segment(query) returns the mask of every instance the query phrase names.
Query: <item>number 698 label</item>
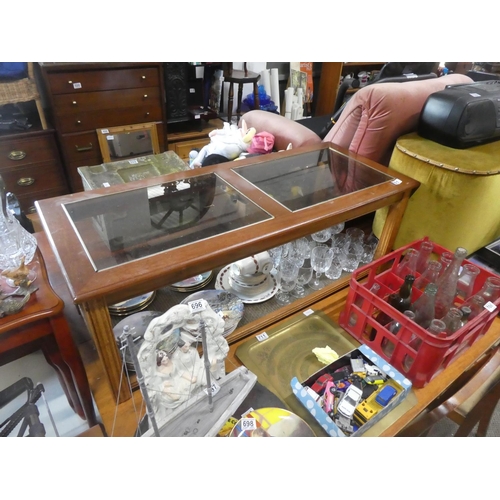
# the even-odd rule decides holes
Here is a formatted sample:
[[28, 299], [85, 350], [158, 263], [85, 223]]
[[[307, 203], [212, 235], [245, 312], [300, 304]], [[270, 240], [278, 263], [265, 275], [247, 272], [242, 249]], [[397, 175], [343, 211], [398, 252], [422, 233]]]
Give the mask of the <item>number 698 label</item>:
[[244, 430], [254, 430], [257, 428], [256, 423], [256, 419], [254, 418], [244, 418], [240, 420], [241, 429]]

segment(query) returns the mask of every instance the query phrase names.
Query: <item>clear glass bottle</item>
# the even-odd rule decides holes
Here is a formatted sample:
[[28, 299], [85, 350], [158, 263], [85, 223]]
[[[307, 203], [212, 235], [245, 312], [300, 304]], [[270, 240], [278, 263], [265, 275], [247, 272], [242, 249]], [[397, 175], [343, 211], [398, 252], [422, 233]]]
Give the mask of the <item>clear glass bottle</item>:
[[476, 266], [472, 264], [464, 264], [459, 274], [457, 282], [457, 289], [456, 296], [464, 300], [468, 299], [472, 294], [473, 289], [476, 278], [480, 272], [480, 269]]
[[470, 321], [473, 319], [484, 310], [484, 306], [487, 301], [480, 295], [476, 294], [468, 299], [463, 305], [462, 307], [466, 306], [470, 308], [471, 312], [469, 315], [468, 320]]
[[477, 295], [479, 295], [485, 299], [485, 302], [495, 302], [500, 296], [500, 278], [493, 276], [489, 276], [485, 281], [482, 288], [479, 291]]
[[446, 270], [449, 265], [453, 260], [454, 256], [454, 254], [450, 252], [443, 252], [440, 257], [440, 261], [442, 265], [441, 271], [440, 272], [440, 276]]
[[[380, 288], [380, 284], [376, 282], [374, 282], [370, 288], [369, 291], [375, 295], [378, 295]], [[357, 322], [357, 313], [353, 311], [350, 316], [349, 319], [349, 324], [350, 326], [354, 326]], [[364, 300], [362, 296], [358, 295], [359, 296], [355, 298], [354, 304], [361, 308], [363, 304]]]
[[[393, 352], [395, 347], [393, 343], [388, 338], [384, 338], [381, 343], [381, 348], [384, 353], [389, 357], [391, 356]], [[395, 335], [398, 333], [402, 326], [402, 323], [395, 319], [389, 323], [386, 327], [389, 331]], [[412, 310], [404, 310], [404, 315], [411, 320], [414, 320], [415, 314]]]
[[458, 308], [454, 307], [450, 307], [446, 314], [442, 319], [446, 326], [446, 331], [447, 335], [451, 335], [455, 333], [459, 329], [461, 328], [462, 324], [461, 322], [462, 318], [462, 312]]
[[427, 262], [427, 266], [423, 273], [415, 280], [414, 287], [422, 291], [425, 290], [426, 286], [430, 283], [436, 284], [441, 270], [442, 266], [441, 262], [433, 260]]
[[440, 276], [437, 283], [438, 289], [436, 296], [436, 309], [435, 318], [440, 319], [444, 316], [450, 307], [452, 307], [456, 292], [458, 278], [461, 265], [467, 254], [467, 250], [462, 247], [458, 247], [455, 251], [453, 260]]
[[469, 320], [471, 313], [472, 312], [470, 307], [463, 305], [460, 308], [460, 312], [462, 313], [461, 322], [461, 327], [463, 327]]
[[395, 273], [398, 276], [404, 279], [405, 276], [409, 274], [416, 276], [417, 272], [417, 262], [420, 254], [419, 251], [413, 248], [409, 248], [396, 268]]
[[[438, 319], [433, 319], [426, 331], [438, 337], [445, 335], [446, 327], [445, 323]], [[408, 345], [417, 351], [422, 343], [422, 341], [417, 335], [413, 335]], [[410, 355], [406, 355], [403, 359], [403, 366], [405, 371], [409, 371], [414, 361], [414, 359]]]
[[419, 255], [417, 261], [416, 269], [419, 274], [421, 274], [427, 269], [427, 265], [429, 261], [431, 255], [434, 248], [434, 243], [430, 241], [423, 241], [419, 248]]
[[426, 287], [424, 292], [412, 305], [412, 310], [414, 311], [415, 315], [414, 321], [423, 328], [427, 329], [431, 323], [435, 316], [435, 302], [438, 289], [437, 285], [434, 283], [429, 283]]

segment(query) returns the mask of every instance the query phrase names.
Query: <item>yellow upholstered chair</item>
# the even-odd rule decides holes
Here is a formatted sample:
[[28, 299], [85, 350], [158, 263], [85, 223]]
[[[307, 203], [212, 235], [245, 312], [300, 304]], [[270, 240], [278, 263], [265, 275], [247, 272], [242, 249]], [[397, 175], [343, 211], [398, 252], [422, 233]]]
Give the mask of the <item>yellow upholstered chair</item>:
[[[398, 138], [388, 166], [395, 174], [400, 173], [418, 180], [421, 184], [409, 200], [394, 246], [398, 248], [425, 236], [452, 251], [459, 246], [466, 248], [471, 253], [500, 237], [500, 141], [493, 142], [465, 149], [454, 149], [423, 138], [414, 132]], [[378, 236], [381, 232], [387, 211], [381, 208], [376, 214], [372, 230]]]
[[47, 129], [47, 125], [44, 112], [41, 101], [40, 94], [38, 90], [34, 76], [33, 62], [28, 62], [28, 76], [20, 79], [6, 82], [0, 82], [0, 106], [8, 104], [25, 103], [23, 102], [35, 101], [40, 118], [41, 124], [43, 129]]

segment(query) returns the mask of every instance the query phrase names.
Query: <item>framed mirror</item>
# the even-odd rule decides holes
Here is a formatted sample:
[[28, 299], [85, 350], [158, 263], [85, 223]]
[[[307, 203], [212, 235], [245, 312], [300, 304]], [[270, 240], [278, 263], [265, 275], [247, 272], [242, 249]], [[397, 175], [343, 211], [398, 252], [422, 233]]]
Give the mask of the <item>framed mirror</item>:
[[160, 152], [156, 123], [144, 123], [131, 125], [106, 128], [96, 129], [101, 152], [104, 163], [118, 161], [129, 158], [134, 157], [153, 154], [159, 154]]

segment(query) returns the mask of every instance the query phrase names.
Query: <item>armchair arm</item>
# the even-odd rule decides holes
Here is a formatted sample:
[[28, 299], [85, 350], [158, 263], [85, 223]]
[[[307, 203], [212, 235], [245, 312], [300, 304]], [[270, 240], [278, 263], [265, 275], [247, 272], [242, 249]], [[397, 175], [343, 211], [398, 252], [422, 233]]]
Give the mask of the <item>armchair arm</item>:
[[294, 121], [277, 114], [259, 110], [251, 110], [244, 114], [240, 120], [245, 120], [248, 127], [254, 127], [257, 132], [268, 132], [275, 136], [275, 148], [278, 150], [285, 150], [290, 143], [294, 149], [301, 146], [318, 144], [322, 142], [319, 136], [306, 127]]

